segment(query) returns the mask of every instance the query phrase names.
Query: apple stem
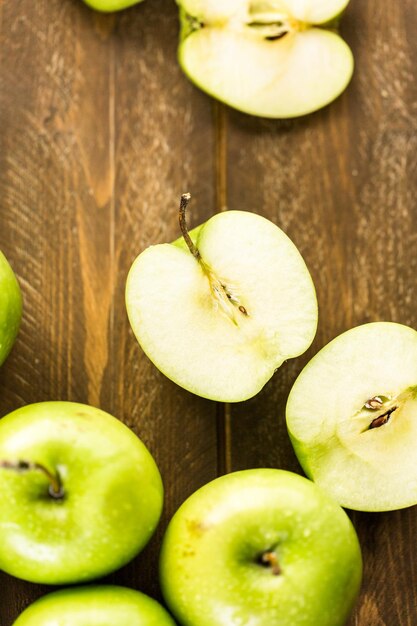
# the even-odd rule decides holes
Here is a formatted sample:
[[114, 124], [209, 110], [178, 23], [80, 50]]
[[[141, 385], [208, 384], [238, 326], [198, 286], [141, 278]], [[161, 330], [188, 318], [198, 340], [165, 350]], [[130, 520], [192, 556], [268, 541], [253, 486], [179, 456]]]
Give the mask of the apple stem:
[[186, 210], [191, 199], [191, 193], [186, 193], [181, 195], [180, 205], [179, 212], [179, 223], [182, 234], [185, 241], [190, 251], [196, 259], [197, 261], [201, 262], [201, 256], [199, 251], [192, 240], [189, 234], [188, 229], [186, 222]]
[[277, 576], [281, 574], [281, 569], [278, 560], [277, 554], [273, 551], [267, 551], [262, 554], [260, 560], [261, 564], [271, 568], [273, 575]]
[[34, 462], [23, 460], [17, 461], [0, 461], [0, 469], [6, 469], [21, 473], [31, 471], [40, 471], [45, 475], [49, 482], [49, 487], [48, 492], [51, 497], [58, 500], [63, 498], [64, 494], [63, 488], [58, 473], [55, 474], [49, 471], [44, 465]]

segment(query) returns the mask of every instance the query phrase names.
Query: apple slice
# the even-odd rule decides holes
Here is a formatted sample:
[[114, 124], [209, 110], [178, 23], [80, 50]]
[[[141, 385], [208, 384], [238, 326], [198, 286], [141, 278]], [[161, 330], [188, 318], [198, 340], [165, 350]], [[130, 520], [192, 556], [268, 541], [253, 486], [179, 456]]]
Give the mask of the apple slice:
[[312, 112], [328, 104], [344, 91], [352, 76], [354, 62], [350, 48], [334, 30], [325, 29], [322, 25], [337, 17], [348, 4], [348, 0], [235, 0], [226, 3], [222, 0], [181, 0], [180, 4], [182, 27], [179, 51], [179, 61], [184, 71], [197, 86], [223, 102], [244, 112], [264, 117], [279, 118], [295, 117]]
[[4, 254], [0, 250], [0, 366], [5, 361], [14, 343], [19, 329], [22, 312], [22, 298], [19, 285], [15, 275]]
[[132, 328], [144, 352], [165, 375], [189, 391], [212, 400], [236, 402], [252, 397], [261, 389], [285, 360], [303, 353], [314, 339], [317, 323], [317, 303], [313, 283], [302, 257], [290, 239], [272, 222], [256, 214], [239, 211], [230, 211], [216, 215], [189, 234], [185, 222], [185, 209], [190, 197], [186, 193], [181, 199], [180, 220], [184, 241], [150, 247], [137, 257], [129, 273], [126, 289], [127, 310]]
[[342, 506], [363, 511], [380, 511], [397, 509], [417, 504], [417, 331], [396, 323], [379, 322], [360, 326], [346, 332], [332, 341], [317, 354], [301, 373], [290, 394], [287, 407], [287, 425], [297, 456], [307, 475], [329, 492]]
[[214, 480], [189, 497], [176, 513], [170, 523], [163, 541], [160, 564], [161, 587], [168, 606], [182, 626], [343, 626], [355, 601], [361, 579], [361, 552], [355, 531], [347, 515], [337, 504], [310, 481], [286, 471], [270, 469], [254, 469], [232, 473]]

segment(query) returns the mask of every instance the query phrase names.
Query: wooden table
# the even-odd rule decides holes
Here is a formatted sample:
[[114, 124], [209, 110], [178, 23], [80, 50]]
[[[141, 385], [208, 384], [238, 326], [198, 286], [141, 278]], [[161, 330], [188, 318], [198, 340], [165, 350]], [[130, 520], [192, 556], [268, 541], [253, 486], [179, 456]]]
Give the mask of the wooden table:
[[[158, 596], [157, 554], [165, 525], [180, 503], [199, 486], [230, 470], [263, 466], [300, 471], [286, 433], [283, 409], [291, 386], [306, 361], [332, 337], [355, 325], [374, 320], [393, 320], [417, 327], [417, 211], [415, 205], [416, 151], [415, 80], [417, 16], [414, 0], [352, 0], [341, 29], [355, 52], [357, 68], [353, 83], [339, 100], [321, 112], [295, 121], [267, 121], [246, 116], [214, 102], [187, 82], [176, 64], [177, 8], [167, 0], [150, 0], [118, 15], [99, 16], [76, 0], [2, 0], [0, 14], [0, 245], [18, 274], [24, 293], [25, 313], [17, 345], [0, 374], [0, 416], [29, 402], [58, 399], [96, 404], [121, 419], [145, 440], [159, 464], [167, 490], [163, 522], [148, 548], [135, 561], [108, 579]], [[320, 319], [316, 340], [307, 354], [285, 365], [257, 397], [240, 405], [224, 406], [192, 396], [165, 378], [144, 356], [130, 331], [124, 304], [125, 277], [132, 261], [147, 245], [177, 238], [177, 208], [180, 192], [193, 192], [191, 221], [197, 224], [223, 208], [252, 210], [271, 218], [289, 234], [307, 260], [319, 295]], [[363, 592], [349, 626], [415, 626], [417, 622], [417, 510], [412, 509], [384, 514], [351, 514], [362, 543], [365, 565]], [[21, 610], [47, 589], [0, 575], [0, 625], [10, 626]]]

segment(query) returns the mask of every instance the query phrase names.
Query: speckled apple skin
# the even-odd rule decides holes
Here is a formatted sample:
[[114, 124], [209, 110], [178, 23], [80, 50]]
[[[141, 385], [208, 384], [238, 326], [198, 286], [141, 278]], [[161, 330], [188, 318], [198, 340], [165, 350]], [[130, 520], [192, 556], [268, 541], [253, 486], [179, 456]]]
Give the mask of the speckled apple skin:
[[22, 313], [22, 298], [19, 285], [15, 275], [4, 254], [0, 250], [0, 365], [2, 365], [9, 353], [14, 343], [19, 329]]
[[121, 422], [103, 411], [87, 405], [65, 402], [47, 402], [25, 406], [0, 420], [0, 459], [4, 461], [24, 460], [43, 464], [49, 471], [59, 474], [64, 492], [63, 499], [53, 499], [48, 493], [48, 478], [40, 471], [17, 472], [0, 468], [0, 569], [19, 578], [38, 583], [57, 584], [77, 583], [101, 577], [117, 569], [132, 559], [146, 544], [156, 528], [162, 510], [163, 490], [160, 474], [151, 454], [137, 436]]
[[[271, 469], [255, 469], [233, 473], [217, 479], [200, 489], [187, 500], [173, 517], [163, 542], [160, 567], [162, 588], [165, 599], [173, 614], [183, 626], [344, 626], [359, 591], [362, 569], [361, 552], [355, 531], [348, 517], [341, 508], [311, 481], [290, 472]], [[270, 551], [276, 552], [280, 571], [278, 575], [260, 563], [261, 554]]]

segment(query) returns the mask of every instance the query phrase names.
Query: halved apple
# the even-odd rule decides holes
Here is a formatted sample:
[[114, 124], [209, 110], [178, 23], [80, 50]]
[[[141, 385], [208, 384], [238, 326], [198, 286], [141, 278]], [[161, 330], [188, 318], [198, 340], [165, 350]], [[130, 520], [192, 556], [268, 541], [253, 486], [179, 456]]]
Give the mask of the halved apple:
[[354, 64], [351, 50], [337, 33], [334, 20], [345, 8], [350, 0], [228, 0], [178, 0], [182, 25], [178, 59], [184, 71], [196, 85], [216, 98], [237, 109], [255, 115], [274, 118], [296, 117], [316, 110], [328, 104], [344, 91], [351, 78]]
[[236, 402], [252, 397], [261, 389], [285, 360], [303, 353], [314, 339], [317, 323], [317, 303], [313, 283], [302, 257], [290, 239], [272, 222], [256, 214], [239, 211], [219, 213], [189, 234], [185, 222], [185, 210], [190, 195], [186, 194], [181, 199], [180, 222], [184, 239], [170, 244], [153, 245], [137, 257], [129, 273], [126, 289], [126, 303], [131, 326], [145, 353], [165, 375], [186, 389], [198, 395], [219, 401]]
[[296, 454], [307, 475], [329, 492], [342, 506], [363, 511], [393, 510], [417, 504], [417, 332], [410, 327], [388, 322], [378, 322], [357, 327], [342, 334], [322, 349], [303, 370], [292, 389], [287, 406], [287, 425]]

